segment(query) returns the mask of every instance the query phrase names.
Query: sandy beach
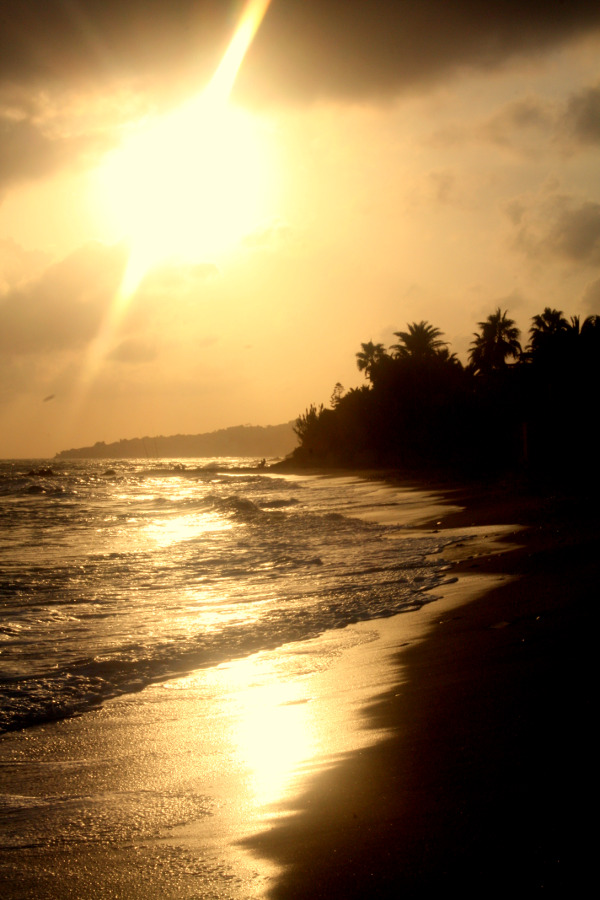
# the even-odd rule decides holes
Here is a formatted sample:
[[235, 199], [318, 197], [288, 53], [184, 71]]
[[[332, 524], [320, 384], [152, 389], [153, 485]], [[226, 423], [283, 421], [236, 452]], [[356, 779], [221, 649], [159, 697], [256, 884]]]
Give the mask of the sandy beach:
[[[121, 897], [278, 898], [417, 896], [432, 889], [456, 887], [469, 897], [517, 887], [522, 893], [569, 894], [585, 881], [591, 867], [591, 829], [583, 823], [591, 779], [591, 607], [597, 591], [597, 527], [590, 504], [527, 497], [505, 491], [445, 489], [434, 493], [437, 502], [407, 523], [412, 529], [443, 530], [456, 542], [443, 555], [453, 566], [434, 603], [390, 619], [367, 622], [189, 675], [118, 699], [85, 716], [5, 736], [0, 743], [2, 793], [33, 798], [29, 815], [48, 816], [48, 846], [27, 845], [27, 816], [5, 821], [0, 877], [5, 898]], [[44, 792], [64, 801], [50, 811], [33, 799]], [[86, 841], [86, 830], [103, 833], [103, 840]]]
[[[398, 683], [365, 710], [365, 726], [390, 729], [386, 740], [349, 757], [332, 772], [317, 776], [304, 793], [294, 815], [251, 843], [285, 867], [271, 898], [311, 897], [422, 896], [433, 890], [454, 888], [469, 896], [493, 896], [508, 889], [563, 897], [583, 889], [591, 874], [591, 833], [584, 820], [592, 769], [591, 710], [592, 686], [592, 602], [597, 593], [597, 527], [589, 504], [474, 491], [460, 498], [466, 510], [442, 518], [441, 527], [465, 528], [476, 537], [445, 552], [456, 557], [457, 582], [444, 590], [444, 599], [426, 609], [427, 635], [397, 653]], [[509, 526], [503, 536], [496, 525]]]

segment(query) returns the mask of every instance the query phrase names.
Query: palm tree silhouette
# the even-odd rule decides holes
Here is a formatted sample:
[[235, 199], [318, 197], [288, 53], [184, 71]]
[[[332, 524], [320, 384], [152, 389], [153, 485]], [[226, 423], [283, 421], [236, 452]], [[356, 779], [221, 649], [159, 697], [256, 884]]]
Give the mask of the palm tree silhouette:
[[507, 311], [502, 312], [499, 306], [494, 314], [489, 315], [485, 321], [477, 323], [481, 333], [475, 333], [470, 354], [470, 362], [474, 372], [485, 373], [503, 370], [507, 364], [507, 359], [511, 358], [517, 360], [521, 354], [521, 346], [519, 342], [520, 331], [513, 320], [507, 317]]
[[589, 315], [580, 326], [580, 334], [585, 338], [593, 339], [597, 342], [600, 336], [600, 315]]
[[397, 358], [427, 358], [437, 355], [447, 347], [447, 343], [439, 338], [444, 334], [437, 328], [424, 321], [417, 323], [407, 323], [408, 331], [394, 332], [395, 336], [399, 338], [399, 342], [391, 347]]
[[558, 335], [564, 335], [569, 328], [569, 324], [561, 310], [553, 309], [547, 306], [541, 314], [537, 315], [532, 318], [532, 325], [530, 329], [530, 346], [532, 353], [540, 350]]
[[593, 357], [597, 359], [600, 351], [600, 315], [589, 315], [581, 323], [580, 316], [572, 316], [571, 321], [566, 330], [566, 334], [568, 341], [567, 349], [573, 356], [573, 360], [580, 364], [585, 360], [590, 363]]
[[361, 343], [362, 350], [356, 353], [357, 363], [358, 370], [365, 372], [366, 377], [372, 380], [373, 369], [386, 357], [386, 351], [384, 345], [380, 343], [375, 344], [371, 341], [365, 343]]

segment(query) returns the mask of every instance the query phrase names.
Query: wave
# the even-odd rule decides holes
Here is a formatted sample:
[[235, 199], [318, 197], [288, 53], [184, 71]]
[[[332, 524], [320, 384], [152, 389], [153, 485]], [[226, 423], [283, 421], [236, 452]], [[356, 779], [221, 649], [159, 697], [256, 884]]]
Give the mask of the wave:
[[[3, 676], [0, 680], [0, 732], [83, 713], [119, 694], [140, 690], [150, 683], [292, 641], [310, 639], [323, 631], [420, 607], [434, 598], [434, 589], [445, 578], [443, 565], [426, 557], [441, 550], [440, 536], [414, 537], [397, 527], [359, 519], [369, 490], [334, 481], [298, 480], [238, 468], [202, 470], [196, 465], [183, 469], [167, 460], [155, 466], [127, 461], [109, 468], [87, 462], [62, 463], [60, 474], [30, 474], [23, 467], [0, 465], [0, 483], [13, 492], [0, 507], [0, 644]], [[26, 494], [27, 487], [35, 483], [62, 486], [62, 494]]]

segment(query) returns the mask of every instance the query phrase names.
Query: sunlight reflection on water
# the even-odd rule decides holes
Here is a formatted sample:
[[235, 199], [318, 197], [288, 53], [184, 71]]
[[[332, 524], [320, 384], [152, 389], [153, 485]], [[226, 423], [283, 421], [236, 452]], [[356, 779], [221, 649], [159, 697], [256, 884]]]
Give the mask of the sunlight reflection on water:
[[175, 518], [167, 519], [162, 518], [151, 522], [145, 529], [145, 536], [157, 546], [164, 547], [181, 542], [198, 539], [203, 535], [213, 532], [232, 530], [233, 524], [216, 513], [204, 512], [200, 515], [196, 513], [179, 516]]
[[301, 764], [312, 757], [316, 751], [314, 731], [304, 679], [290, 678], [293, 674], [293, 659], [289, 674], [279, 671], [281, 658], [266, 659], [259, 654], [229, 667], [226, 674], [228, 690], [235, 692], [237, 711], [237, 724], [234, 737], [238, 756], [249, 771], [249, 788], [260, 806], [268, 805], [286, 793], [286, 789]]

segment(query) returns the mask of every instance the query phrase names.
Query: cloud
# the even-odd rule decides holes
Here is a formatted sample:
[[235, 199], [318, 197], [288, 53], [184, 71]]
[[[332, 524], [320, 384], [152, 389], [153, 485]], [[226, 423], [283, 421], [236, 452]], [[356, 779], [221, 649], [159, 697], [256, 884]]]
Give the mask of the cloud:
[[117, 362], [129, 364], [134, 364], [150, 362], [155, 360], [158, 354], [156, 348], [142, 341], [131, 338], [123, 341], [109, 354], [108, 358]]
[[105, 83], [124, 79], [163, 78], [169, 70], [213, 68], [225, 46], [232, 24], [231, 9], [216, 0], [131, 0], [50, 0], [3, 0], [3, 24], [0, 40], [0, 81], [58, 86], [73, 83], [91, 83], [101, 78]]
[[484, 141], [528, 156], [544, 154], [551, 150], [567, 151], [569, 155], [575, 150], [579, 150], [586, 146], [600, 143], [600, 86], [589, 86], [560, 100], [530, 94], [514, 99], [500, 107], [484, 119], [469, 127], [465, 122], [447, 124], [433, 132], [430, 141], [432, 146], [444, 149], [474, 141]]
[[8, 118], [0, 118], [0, 190], [9, 184], [25, 180], [42, 178], [66, 166], [70, 166], [87, 150], [85, 141], [68, 139], [50, 138], [33, 122], [26, 120], [15, 120]]
[[[382, 0], [273, 0], [250, 50], [239, 80], [240, 93], [248, 97], [310, 100], [322, 96], [350, 96], [389, 95], [412, 85], [432, 82], [462, 67], [493, 68], [515, 55], [535, 53], [599, 27], [600, 8], [595, 0], [573, 0], [569, 3], [551, 4], [537, 0], [453, 0], [407, 0], [396, 2]], [[220, 0], [113, 0], [3, 0], [3, 28], [0, 37], [0, 81], [53, 84], [134, 79], [140, 84], [157, 86], [174, 79], [193, 79], [200, 84], [214, 69], [232, 33], [241, 4]]]
[[216, 277], [220, 274], [218, 266], [211, 262], [189, 263], [182, 260], [170, 260], [153, 267], [146, 273], [138, 290], [138, 294], [145, 302], [148, 298], [157, 297], [162, 300], [165, 296], [176, 294], [180, 296], [196, 291], [202, 284]]
[[548, 257], [561, 259], [574, 263], [595, 265], [600, 264], [600, 203], [591, 200], [579, 201], [572, 197], [561, 195], [553, 195], [543, 201], [527, 203], [517, 199], [508, 204], [507, 214], [518, 227], [516, 246], [530, 258]]
[[30, 177], [41, 177], [56, 168], [58, 163], [59, 149], [56, 142], [51, 141], [42, 134], [34, 125], [26, 121], [13, 121], [4, 119], [0, 121], [0, 170], [2, 182]]
[[584, 0], [567, 4], [550, 4], [536, 0], [492, 0], [484, 4], [477, 0], [407, 0], [395, 3], [384, 0], [295, 0], [278, 3], [274, 1], [250, 51], [241, 81], [242, 91], [254, 89], [259, 96], [290, 96], [305, 100], [329, 95], [352, 97], [394, 94], [404, 89], [433, 82], [465, 68], [492, 69], [514, 56], [536, 53], [599, 27], [600, 9], [597, 3]]
[[2, 295], [6, 294], [15, 288], [21, 283], [37, 276], [50, 262], [48, 255], [42, 251], [34, 250], [27, 250], [21, 246], [12, 238], [0, 239], [0, 304]]
[[482, 119], [477, 114], [471, 121], [463, 114], [463, 118], [445, 123], [436, 128], [428, 138], [428, 144], [435, 149], [444, 151], [484, 143], [494, 145], [501, 150], [507, 150], [526, 159], [538, 159], [552, 153], [562, 162], [568, 157], [589, 147], [600, 144], [600, 85], [584, 86], [577, 92], [558, 98], [553, 95], [551, 99], [545, 96], [531, 93], [508, 101]]
[[572, 261], [600, 263], [600, 204], [592, 201], [587, 201], [579, 206], [562, 210], [551, 225], [544, 240], [545, 247], [551, 252], [555, 252]]
[[600, 315], [600, 277], [587, 285], [584, 291], [582, 299], [582, 305], [586, 315]]
[[[117, 143], [116, 122], [111, 126], [86, 121], [86, 114], [83, 109], [69, 110], [65, 100], [59, 115], [52, 105], [20, 96], [17, 102], [5, 102], [0, 105], [0, 192], [8, 186], [22, 181], [40, 179], [66, 168], [78, 167], [95, 163], [106, 150]], [[85, 133], [86, 126], [90, 128], [89, 133]], [[79, 132], [73, 130], [78, 125]]]
[[527, 154], [538, 153], [541, 140], [547, 140], [555, 128], [556, 114], [555, 105], [538, 97], [528, 96], [507, 103], [484, 122], [479, 129], [479, 136], [502, 147], [507, 147]]
[[477, 202], [477, 197], [472, 195], [477, 193], [477, 189], [472, 181], [462, 173], [452, 168], [436, 168], [422, 173], [414, 178], [411, 187], [407, 191], [407, 197], [409, 208], [426, 207], [441, 209], [448, 209], [452, 208], [464, 210], [472, 208]]
[[47, 269], [37, 278], [10, 291], [0, 299], [0, 350], [8, 356], [58, 352], [78, 348], [88, 343], [95, 335], [121, 280], [126, 260], [123, 246], [107, 247], [98, 243], [89, 243]]
[[563, 129], [568, 137], [584, 145], [595, 145], [600, 144], [600, 85], [589, 87], [574, 95], [569, 99], [562, 123]]
[[435, 190], [435, 196], [438, 203], [445, 205], [452, 203], [455, 197], [456, 181], [456, 177], [454, 173], [447, 170], [430, 172], [430, 178]]
[[587, 86], [559, 103], [535, 96], [522, 97], [503, 106], [478, 128], [478, 136], [499, 145], [530, 156], [544, 154], [553, 149], [564, 151], [569, 155], [586, 147], [600, 144], [600, 86]]

